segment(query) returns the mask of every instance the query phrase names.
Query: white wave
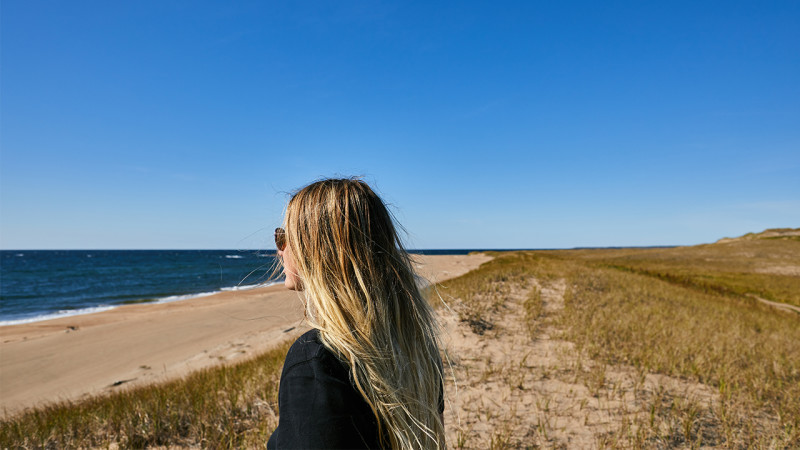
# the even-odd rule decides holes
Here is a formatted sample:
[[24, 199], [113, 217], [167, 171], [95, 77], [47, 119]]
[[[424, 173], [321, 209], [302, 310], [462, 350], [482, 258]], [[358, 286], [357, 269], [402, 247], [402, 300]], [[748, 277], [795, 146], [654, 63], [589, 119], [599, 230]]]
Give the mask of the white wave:
[[153, 303], [165, 303], [209, 296], [222, 292], [247, 290], [264, 287], [272, 286], [278, 284], [283, 283], [283, 280], [278, 280], [265, 283], [250, 285], [242, 285], [227, 287], [223, 287], [218, 291], [213, 291], [194, 294], [178, 295], [171, 296], [158, 299]]
[[154, 303], [165, 303], [203, 297], [214, 295], [220, 291], [212, 291], [210, 292], [205, 292], [193, 294], [177, 295], [170, 296], [157, 299]]
[[240, 259], [244, 257], [240, 255], [239, 255], [225, 255], [225, 258], [232, 259]]
[[111, 310], [117, 308], [114, 306], [99, 306], [95, 307], [91, 307], [72, 310], [63, 310], [53, 313], [45, 314], [28, 318], [2, 321], [0, 321], [0, 326], [4, 326], [31, 323], [55, 319], [72, 316], [89, 314]]
[[239, 285], [241, 286], [224, 287], [220, 290], [225, 292], [232, 291], [239, 291], [250, 290], [256, 288], [261, 287], [261, 285]]
[[236, 291], [249, 290], [257, 288], [272, 286], [283, 282], [282, 280], [280, 281], [274, 281], [266, 283], [255, 284], [251, 285], [241, 285], [229, 287], [224, 287], [220, 290], [225, 291]]

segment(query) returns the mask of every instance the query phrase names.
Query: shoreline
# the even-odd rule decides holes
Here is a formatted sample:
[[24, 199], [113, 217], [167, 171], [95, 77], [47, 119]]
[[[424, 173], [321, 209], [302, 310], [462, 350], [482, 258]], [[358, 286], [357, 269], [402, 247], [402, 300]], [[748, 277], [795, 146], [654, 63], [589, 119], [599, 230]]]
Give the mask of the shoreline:
[[[307, 329], [303, 321], [302, 299], [298, 293], [286, 290], [281, 284], [250, 289], [226, 291], [179, 301], [122, 305], [108, 311], [0, 327], [0, 415], [7, 417], [28, 408], [62, 400], [77, 400], [130, 387], [178, 378], [198, 369], [234, 362], [267, 350], [287, 339], [295, 338]], [[484, 254], [467, 255], [413, 255], [419, 275], [433, 283], [461, 275], [492, 259]]]
[[63, 310], [55, 312], [46, 313], [26, 318], [4, 320], [0, 320], [0, 328], [10, 326], [29, 324], [71, 317], [100, 313], [110, 311], [122, 307], [137, 305], [155, 305], [196, 299], [233, 291], [245, 291], [273, 286], [283, 284], [283, 279], [261, 284], [224, 287], [218, 290], [213, 291], [173, 295], [151, 299], [147, 299], [128, 301], [116, 304], [103, 304], [70, 310]]

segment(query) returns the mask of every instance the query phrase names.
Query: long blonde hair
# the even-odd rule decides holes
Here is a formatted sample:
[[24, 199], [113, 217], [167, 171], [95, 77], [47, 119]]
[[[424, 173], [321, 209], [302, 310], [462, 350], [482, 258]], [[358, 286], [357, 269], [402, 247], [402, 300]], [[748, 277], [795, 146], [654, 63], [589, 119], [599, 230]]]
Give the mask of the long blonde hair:
[[293, 253], [306, 299], [306, 314], [311, 326], [318, 329], [322, 343], [349, 364], [352, 380], [371, 408], [377, 419], [380, 439], [394, 449], [429, 448], [445, 448], [444, 428], [439, 412], [442, 384], [442, 364], [438, 346], [438, 330], [433, 311], [419, 290], [408, 254], [404, 251], [391, 215], [382, 201], [364, 181], [352, 179], [324, 179], [304, 187], [293, 196], [288, 205], [285, 220], [287, 243]]

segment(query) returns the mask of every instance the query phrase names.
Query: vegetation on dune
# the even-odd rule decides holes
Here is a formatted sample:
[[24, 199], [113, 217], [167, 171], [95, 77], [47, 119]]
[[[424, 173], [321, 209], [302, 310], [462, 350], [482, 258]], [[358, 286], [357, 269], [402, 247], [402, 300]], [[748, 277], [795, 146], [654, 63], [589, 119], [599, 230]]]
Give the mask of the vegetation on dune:
[[286, 343], [251, 360], [234, 365], [217, 367], [196, 372], [185, 378], [156, 385], [140, 387], [80, 402], [65, 402], [30, 410], [0, 423], [0, 448], [80, 448], [103, 447], [115, 443], [124, 448], [141, 448], [157, 446], [200, 446], [204, 448], [263, 448], [277, 424], [277, 389], [281, 367], [290, 343]]
[[[592, 397], [608, 396], [606, 403], [629, 397], [620, 414], [604, 425], [594, 442], [597, 447], [649, 448], [715, 446], [734, 448], [800, 448], [800, 314], [760, 303], [756, 297], [800, 306], [800, 243], [791, 229], [693, 247], [517, 252], [494, 252], [494, 259], [474, 271], [430, 289], [441, 312], [449, 310], [480, 339], [495, 340], [510, 312], [518, 315], [528, 334], [518, 342], [520, 355], [544, 333], [570, 343], [562, 367], [534, 373], [524, 358], [512, 367], [487, 367], [467, 375], [479, 384], [493, 377], [508, 381], [510, 389], [522, 394], [541, 378], [583, 383]], [[115, 442], [123, 447], [170, 446], [237, 447], [263, 447], [277, 423], [277, 383], [288, 343], [250, 361], [201, 371], [179, 381], [134, 389], [78, 403], [64, 403], [27, 411], [0, 423], [0, 448], [103, 447]], [[502, 414], [484, 412], [495, 431], [485, 444], [495, 449], [526, 445], [558, 446], [556, 420], [549, 419], [549, 399], [542, 397], [536, 417], [518, 417], [522, 423], [507, 421]], [[710, 399], [685, 391], [646, 387], [648, 377], [665, 377], [705, 389]], [[458, 430], [452, 447], [470, 447], [469, 430]], [[611, 377], [614, 372], [635, 374], [632, 388]], [[515, 428], [523, 428], [532, 442], [511, 439]], [[558, 308], [549, 305], [556, 285], [562, 300]]]
[[[611, 368], [632, 368], [644, 378], [649, 374], [661, 374], [710, 387], [717, 397], [704, 403], [689, 395], [638, 392], [639, 415], [621, 418], [618, 429], [598, 439], [598, 447], [661, 447], [714, 445], [737, 448], [794, 448], [800, 446], [800, 326], [800, 314], [759, 303], [753, 296], [800, 306], [800, 243], [790, 237], [775, 235], [693, 247], [645, 249], [611, 249], [498, 253], [478, 270], [446, 283], [439, 291], [457, 301], [459, 318], [471, 325], [479, 320], [488, 329], [512, 290], [528, 290], [524, 313], [534, 339], [542, 310], [539, 285], [547, 285], [558, 279], [566, 282], [565, 308], [551, 319], [560, 327], [563, 338], [576, 344], [574, 354], [601, 362]], [[580, 374], [591, 391], [609, 383], [602, 368]]]
[[603, 268], [585, 267], [573, 274], [562, 320], [568, 338], [591, 356], [615, 364], [631, 365], [645, 373], [660, 373], [696, 381], [714, 387], [720, 394], [704, 425], [707, 432], [721, 444], [748, 447], [768, 447], [777, 442], [800, 446], [800, 345], [800, 315], [781, 311], [753, 300], [716, 292], [703, 292], [649, 276]]
[[596, 262], [607, 267], [634, 272], [707, 293], [717, 293], [725, 295], [755, 296], [777, 302], [800, 306], [800, 242], [791, 236], [770, 236], [760, 239], [743, 239], [714, 244], [664, 249], [577, 250], [565, 252], [572, 258]]

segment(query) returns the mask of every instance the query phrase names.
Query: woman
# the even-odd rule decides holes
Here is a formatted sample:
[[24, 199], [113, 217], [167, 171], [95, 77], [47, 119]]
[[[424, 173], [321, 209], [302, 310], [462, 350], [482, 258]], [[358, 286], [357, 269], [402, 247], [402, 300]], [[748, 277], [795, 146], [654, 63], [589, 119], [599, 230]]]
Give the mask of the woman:
[[437, 327], [431, 308], [418, 289], [409, 257], [403, 249], [390, 214], [382, 201], [365, 182], [358, 179], [326, 179], [308, 185], [293, 196], [287, 207], [284, 229], [276, 229], [275, 240], [282, 261], [286, 288], [303, 292], [307, 319], [313, 329], [300, 337], [289, 350], [282, 373], [279, 391], [279, 425], [268, 441], [268, 448], [444, 448], [442, 365], [437, 342]]

